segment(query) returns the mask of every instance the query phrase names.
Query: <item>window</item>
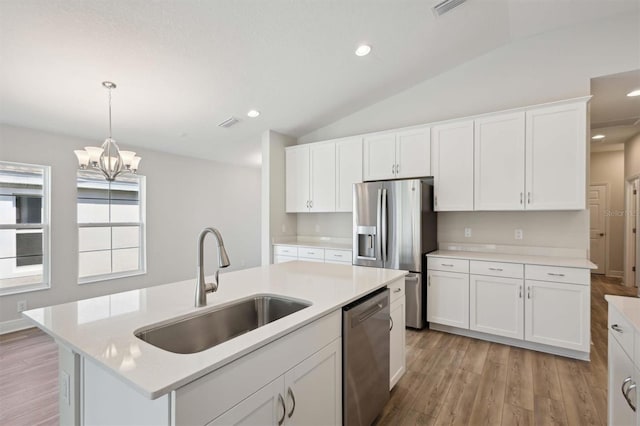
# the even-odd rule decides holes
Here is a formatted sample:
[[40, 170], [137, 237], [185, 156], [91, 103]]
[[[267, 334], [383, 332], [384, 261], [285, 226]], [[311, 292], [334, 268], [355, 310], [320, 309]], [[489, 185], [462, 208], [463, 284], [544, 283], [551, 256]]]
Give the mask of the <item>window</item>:
[[48, 288], [50, 283], [49, 264], [49, 184], [50, 167], [46, 166], [33, 165], [5, 162], [0, 162], [0, 295], [23, 292]]
[[106, 181], [101, 175], [85, 171], [79, 171], [77, 179], [77, 208], [79, 253], [78, 274], [80, 284], [141, 274], [146, 272], [145, 240], [144, 177], [138, 176], [119, 177], [115, 182]]

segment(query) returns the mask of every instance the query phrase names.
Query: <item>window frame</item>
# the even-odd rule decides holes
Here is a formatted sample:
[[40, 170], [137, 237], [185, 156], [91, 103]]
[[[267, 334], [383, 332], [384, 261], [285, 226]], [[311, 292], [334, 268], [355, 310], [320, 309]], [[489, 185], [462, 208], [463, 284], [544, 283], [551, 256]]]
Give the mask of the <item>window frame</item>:
[[[139, 203], [139, 222], [107, 222], [79, 223], [76, 217], [77, 240], [78, 244], [77, 257], [78, 261], [77, 276], [77, 281], [79, 285], [91, 284], [101, 282], [130, 277], [145, 275], [147, 272], [146, 239], [146, 176], [137, 174], [134, 176], [138, 179], [139, 193], [138, 191]], [[80, 254], [79, 245], [81, 228], [118, 227], [125, 227], [127, 226], [139, 226], [139, 233], [138, 262], [139, 268], [135, 270], [93, 275], [85, 277], [80, 277]], [[103, 175], [96, 173], [96, 180], [100, 179], [105, 180]], [[76, 213], [78, 204], [78, 197], [76, 192]], [[78, 175], [76, 175], [76, 191], [78, 187], [77, 181]], [[113, 246], [108, 250], [113, 254]], [[91, 172], [81, 171], [87, 175]]]
[[51, 236], [50, 226], [51, 214], [51, 166], [36, 164], [7, 161], [0, 161], [0, 166], [7, 165], [41, 170], [43, 178], [42, 183], [42, 215], [40, 224], [0, 224], [0, 230], [17, 230], [42, 229], [42, 281], [36, 284], [22, 285], [4, 288], [0, 288], [0, 297], [4, 296], [37, 291], [46, 290], [51, 288]]

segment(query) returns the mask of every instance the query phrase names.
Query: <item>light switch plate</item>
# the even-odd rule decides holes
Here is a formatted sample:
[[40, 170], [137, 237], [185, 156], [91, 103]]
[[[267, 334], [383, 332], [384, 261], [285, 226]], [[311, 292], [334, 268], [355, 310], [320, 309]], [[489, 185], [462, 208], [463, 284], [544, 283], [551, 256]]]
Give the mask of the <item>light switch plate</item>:
[[514, 238], [517, 240], [522, 240], [523, 238], [523, 230], [521, 229], [516, 229], [514, 234]]
[[466, 238], [470, 238], [472, 235], [472, 229], [468, 227], [467, 226], [464, 230], [464, 235]]

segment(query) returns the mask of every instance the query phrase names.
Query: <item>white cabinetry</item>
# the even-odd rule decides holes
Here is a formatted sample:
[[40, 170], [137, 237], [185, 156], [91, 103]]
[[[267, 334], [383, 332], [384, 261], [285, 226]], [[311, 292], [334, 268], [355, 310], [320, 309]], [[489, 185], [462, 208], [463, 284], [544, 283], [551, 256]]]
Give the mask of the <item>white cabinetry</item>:
[[[499, 341], [533, 349], [558, 353], [556, 348], [561, 348], [569, 356], [587, 359], [590, 348], [590, 278], [588, 269], [533, 265], [505, 262], [484, 261], [428, 256], [427, 320], [435, 325], [433, 329], [454, 332], [458, 329], [463, 330], [461, 334], [487, 339], [490, 335], [500, 336]], [[439, 324], [451, 328], [438, 328]]]
[[430, 138], [430, 129], [426, 127], [420, 127], [400, 132], [380, 134], [365, 136], [363, 150], [364, 164], [364, 181], [431, 176], [431, 164], [430, 153], [431, 149]]
[[477, 275], [471, 275], [470, 280], [470, 329], [481, 332], [518, 339], [524, 339], [523, 292], [523, 279]]
[[475, 210], [524, 210], [525, 172], [525, 112], [503, 114], [475, 119], [474, 152], [475, 157], [474, 166], [475, 170], [474, 187]]
[[335, 150], [336, 154], [335, 165], [336, 163], [336, 200], [335, 211], [340, 212], [351, 212], [353, 208], [353, 184], [362, 182], [362, 138], [356, 137], [337, 141]]
[[290, 147], [286, 148], [286, 212], [326, 212], [335, 211], [335, 193], [336, 189], [335, 172], [335, 151], [336, 147], [334, 142], [328, 142]]
[[432, 163], [433, 169], [435, 193], [435, 209], [439, 211], [471, 211], [474, 207], [474, 127], [473, 120], [468, 120], [434, 126], [432, 131], [433, 141]]
[[[613, 426], [640, 425], [640, 416], [638, 412], [640, 408], [640, 393], [637, 388], [640, 381], [640, 332], [632, 327], [631, 323], [618, 311], [618, 307], [610, 302], [608, 306], [608, 390], [608, 424]], [[629, 304], [626, 309], [633, 310], [635, 305]]]
[[526, 204], [528, 210], [579, 210], [586, 208], [586, 143], [586, 102], [568, 104], [531, 109], [526, 112]]
[[274, 245], [274, 264], [287, 262], [297, 260], [325, 263], [345, 264], [352, 265], [352, 251], [340, 249], [327, 249], [315, 247], [284, 245]]
[[427, 297], [427, 321], [459, 328], [469, 329], [469, 275], [466, 273], [435, 271], [430, 270], [428, 274]]
[[230, 425], [238, 426], [269, 425], [277, 425], [280, 421], [286, 417], [285, 407], [283, 395], [284, 391], [284, 377], [280, 377], [262, 388], [208, 424], [212, 426], [217, 425], [223, 426]]
[[405, 327], [406, 311], [405, 285], [403, 280], [398, 280], [388, 286], [390, 290], [390, 315], [391, 319], [390, 342], [390, 390], [394, 387], [406, 371], [406, 331]]

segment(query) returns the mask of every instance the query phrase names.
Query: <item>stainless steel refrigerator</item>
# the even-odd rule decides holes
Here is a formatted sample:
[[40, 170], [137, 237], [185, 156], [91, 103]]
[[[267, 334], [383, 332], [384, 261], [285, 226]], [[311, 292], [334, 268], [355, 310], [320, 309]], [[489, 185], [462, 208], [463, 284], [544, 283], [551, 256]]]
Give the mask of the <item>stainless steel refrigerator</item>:
[[420, 329], [426, 327], [426, 280], [423, 274], [426, 270], [426, 259], [424, 254], [437, 249], [437, 215], [433, 207], [433, 178], [368, 182], [354, 185], [353, 210], [353, 264], [363, 266], [407, 270], [411, 272], [405, 279], [406, 291], [406, 326]]

